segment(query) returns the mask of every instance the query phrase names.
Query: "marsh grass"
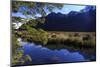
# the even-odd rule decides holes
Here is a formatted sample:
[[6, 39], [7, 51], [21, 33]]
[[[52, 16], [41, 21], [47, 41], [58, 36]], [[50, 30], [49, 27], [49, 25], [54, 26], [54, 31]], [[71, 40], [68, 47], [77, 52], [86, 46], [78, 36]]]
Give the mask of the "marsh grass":
[[[57, 32], [51, 32], [49, 33], [50, 36], [49, 36], [49, 39], [47, 45], [49, 44], [49, 45], [56, 45], [56, 49], [58, 46], [59, 48], [62, 46], [63, 46], [63, 48], [65, 48], [69, 46], [69, 47], [71, 47], [76, 49], [82, 49], [83, 48], [83, 49], [92, 49], [93, 48], [95, 49], [96, 48], [96, 42], [95, 41], [97, 41], [95, 40], [95, 32], [77, 32], [77, 33], [76, 32], [59, 32], [59, 34]], [[57, 34], [56, 33], [57, 33]], [[52, 46], [53, 47], [53, 46]], [[60, 47], [59, 46], [60, 46]]]

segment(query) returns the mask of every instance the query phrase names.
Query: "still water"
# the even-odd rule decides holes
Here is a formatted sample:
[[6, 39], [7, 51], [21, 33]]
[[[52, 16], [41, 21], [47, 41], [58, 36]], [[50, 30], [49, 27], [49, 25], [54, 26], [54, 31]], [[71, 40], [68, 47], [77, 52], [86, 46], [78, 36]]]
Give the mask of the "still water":
[[32, 57], [32, 62], [29, 62], [25, 63], [25, 65], [30, 64], [34, 64], [32, 65], [39, 64], [43, 64], [58, 63], [73, 62], [88, 61], [90, 61], [91, 57], [93, 59], [95, 59], [95, 55], [89, 57], [85, 57], [87, 56], [83, 54], [79, 51], [70, 51], [66, 49], [62, 49], [56, 50], [57, 49], [53, 50], [49, 49], [45, 47], [40, 46], [42, 45], [37, 45], [33, 43], [31, 43], [23, 42], [22, 45], [23, 45], [22, 49], [24, 50], [24, 54], [26, 54], [30, 55], [31, 59]]

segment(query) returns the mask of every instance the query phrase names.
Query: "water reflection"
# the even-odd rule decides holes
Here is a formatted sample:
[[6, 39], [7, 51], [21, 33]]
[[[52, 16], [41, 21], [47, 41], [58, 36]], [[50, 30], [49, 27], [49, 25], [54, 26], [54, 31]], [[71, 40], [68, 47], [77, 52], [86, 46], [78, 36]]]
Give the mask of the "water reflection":
[[36, 45], [33, 43], [23, 43], [23, 48], [25, 52], [25, 54], [29, 54], [31, 56], [32, 60], [31, 64], [42, 64], [46, 63], [44, 64], [49, 63], [56, 63], [69, 62], [85, 61], [89, 61], [87, 60], [86, 60], [82, 54], [79, 53], [81, 52], [76, 51], [78, 52], [71, 52], [66, 49], [55, 50], [51, 50], [47, 48], [43, 47], [40, 45]]

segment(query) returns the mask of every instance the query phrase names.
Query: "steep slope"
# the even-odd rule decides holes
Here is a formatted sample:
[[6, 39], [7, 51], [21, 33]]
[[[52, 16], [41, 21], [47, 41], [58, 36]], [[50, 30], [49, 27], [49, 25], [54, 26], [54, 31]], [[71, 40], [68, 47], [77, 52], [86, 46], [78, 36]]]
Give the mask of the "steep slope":
[[95, 32], [96, 30], [96, 9], [95, 8], [91, 6], [87, 6], [87, 7], [79, 12], [72, 11], [65, 15], [65, 14], [51, 12], [53, 13], [51, 13], [45, 17], [46, 20], [44, 24], [38, 24], [37, 27], [39, 28], [43, 28], [44, 30], [53, 31], [62, 31], [77, 32]]

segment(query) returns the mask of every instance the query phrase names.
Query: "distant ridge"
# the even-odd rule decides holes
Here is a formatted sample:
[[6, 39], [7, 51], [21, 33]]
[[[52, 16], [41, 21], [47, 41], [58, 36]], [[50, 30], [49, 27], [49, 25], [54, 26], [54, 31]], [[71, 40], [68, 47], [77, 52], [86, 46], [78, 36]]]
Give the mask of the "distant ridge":
[[46, 16], [45, 18], [46, 20], [44, 24], [38, 24], [37, 27], [39, 28], [43, 28], [44, 30], [53, 31], [61, 31], [76, 32], [95, 32], [96, 30], [96, 8], [92, 6], [87, 6], [87, 7], [79, 12], [72, 11], [67, 14], [55, 13], [53, 12]]

